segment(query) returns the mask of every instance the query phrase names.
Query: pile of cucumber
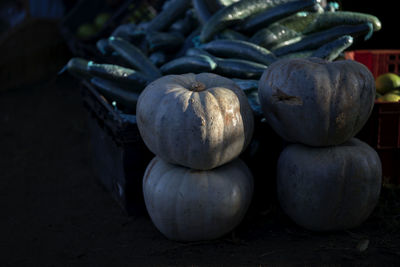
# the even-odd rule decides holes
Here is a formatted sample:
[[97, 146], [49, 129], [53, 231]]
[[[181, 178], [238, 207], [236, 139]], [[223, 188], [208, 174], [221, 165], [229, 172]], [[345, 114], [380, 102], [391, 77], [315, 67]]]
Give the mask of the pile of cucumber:
[[141, 91], [152, 81], [164, 75], [173, 74], [211, 72], [233, 79], [246, 93], [256, 115], [261, 115], [257, 92], [258, 80], [270, 64], [282, 58], [309, 57], [317, 57], [332, 61], [337, 59], [353, 42], [366, 40], [382, 27], [379, 19], [373, 15], [355, 12], [339, 11], [333, 2], [322, 7], [321, 0], [167, 0], [160, 11], [152, 20], [136, 24], [131, 23], [118, 26], [109, 38], [101, 39], [96, 44], [98, 49], [103, 55], [115, 58], [115, 62], [101, 63], [73, 57], [67, 64], [68, 71], [80, 79], [90, 81], [108, 101], [126, 114], [135, 114], [136, 102]]

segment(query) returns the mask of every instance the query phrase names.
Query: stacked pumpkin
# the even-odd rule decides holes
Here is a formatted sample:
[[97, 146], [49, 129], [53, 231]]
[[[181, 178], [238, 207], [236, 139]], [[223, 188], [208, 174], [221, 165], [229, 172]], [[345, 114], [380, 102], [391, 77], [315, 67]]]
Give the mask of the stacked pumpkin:
[[278, 199], [283, 210], [294, 222], [308, 229], [318, 231], [341, 230], [355, 227], [366, 220], [378, 202], [381, 185], [381, 162], [375, 150], [365, 143], [354, 137], [366, 122], [372, 111], [375, 95], [375, 85], [373, 76], [364, 65], [350, 60], [341, 60], [330, 62], [315, 58], [306, 59], [286, 59], [275, 62], [265, 71], [260, 81], [259, 96], [264, 114], [269, 124], [288, 143], [279, 156], [277, 171], [277, 189]]
[[193, 241], [214, 239], [220, 237], [233, 229], [240, 223], [246, 212], [251, 201], [253, 190], [253, 178], [248, 168], [238, 157], [250, 142], [253, 132], [253, 114], [245, 94], [232, 80], [209, 73], [164, 76], [150, 83], [141, 94], [138, 100], [136, 114], [139, 131], [146, 145], [156, 156], [149, 164], [144, 174], [143, 189], [145, 204], [150, 217], [155, 225], [167, 238], [182, 241]]

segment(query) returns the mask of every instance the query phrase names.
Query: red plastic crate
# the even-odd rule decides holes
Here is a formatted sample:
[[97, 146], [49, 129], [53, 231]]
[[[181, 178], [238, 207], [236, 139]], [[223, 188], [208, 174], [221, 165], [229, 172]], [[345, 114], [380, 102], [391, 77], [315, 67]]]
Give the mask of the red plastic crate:
[[400, 50], [386, 50], [359, 50], [349, 51], [345, 53], [345, 59], [352, 59], [364, 64], [372, 73], [375, 78], [381, 74], [389, 72], [400, 74]]
[[[400, 102], [376, 102], [371, 115], [366, 124], [356, 137], [366, 142], [378, 152], [382, 163], [382, 170], [384, 183], [396, 184], [400, 184], [400, 151]], [[400, 75], [400, 50], [356, 50], [354, 51], [349, 51], [345, 53], [345, 58], [355, 60], [367, 66], [375, 78], [384, 73], [391, 72]]]

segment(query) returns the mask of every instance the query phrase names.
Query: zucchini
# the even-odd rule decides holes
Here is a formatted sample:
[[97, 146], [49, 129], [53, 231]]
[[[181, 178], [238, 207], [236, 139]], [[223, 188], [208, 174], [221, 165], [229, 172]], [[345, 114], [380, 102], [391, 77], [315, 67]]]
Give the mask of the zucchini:
[[259, 63], [241, 59], [227, 59], [215, 58], [217, 66], [213, 72], [220, 75], [233, 78], [246, 79], [259, 79], [263, 73], [268, 67], [264, 65]]
[[134, 91], [139, 92], [149, 83], [152, 81], [152, 80], [141, 73], [134, 70], [117, 65], [111, 64], [100, 64], [89, 61], [87, 65], [87, 69], [90, 75], [104, 79], [112, 81], [119, 84], [125, 88], [129, 88]]
[[87, 67], [89, 61], [86, 60], [81, 58], [75, 57], [69, 60], [65, 68], [68, 72], [77, 78], [82, 79], [89, 79], [93, 77], [89, 74]]
[[210, 53], [218, 57], [223, 57], [245, 59], [266, 65], [269, 65], [278, 59], [268, 50], [262, 47], [252, 43], [244, 41], [236, 40], [215, 40], [208, 43], [201, 45], [200, 48], [205, 50]]
[[301, 40], [285, 46], [282, 46], [276, 49], [273, 48], [272, 51], [278, 57], [286, 54], [303, 50], [307, 50], [319, 48], [319, 47], [344, 35], [351, 35], [352, 37], [356, 37], [361, 35], [365, 35], [365, 38], [369, 38], [369, 37], [373, 30], [372, 24], [370, 22], [358, 25], [344, 25], [338, 26], [319, 32], [304, 36]]
[[255, 33], [248, 41], [270, 50], [271, 49], [285, 42], [289, 41], [289, 43], [285, 43], [285, 45], [295, 42], [301, 39], [302, 35], [299, 33], [278, 23], [274, 23], [268, 27], [260, 30]]
[[132, 92], [119, 87], [119, 85], [111, 81], [102, 78], [94, 77], [90, 81], [105, 98], [111, 103], [115, 101], [117, 105], [121, 105], [123, 110], [127, 112], [127, 113], [131, 113], [135, 114], [137, 102], [140, 94], [138, 93]]
[[111, 34], [111, 36], [117, 37], [130, 41], [131, 36], [134, 35], [137, 30], [137, 28], [135, 24], [133, 23], [124, 23], [126, 24], [122, 24], [116, 27], [114, 31]]
[[223, 8], [241, 0], [204, 0], [211, 13], [214, 13]]
[[198, 27], [191, 33], [187, 36], [180, 50], [176, 53], [175, 58], [180, 57], [186, 54], [186, 51], [190, 48], [194, 47], [195, 45], [194, 40], [198, 35], [200, 32], [201, 27]]
[[146, 35], [146, 39], [148, 46], [149, 53], [161, 50], [164, 51], [173, 51], [179, 48], [183, 44], [184, 40], [184, 38], [180, 33], [176, 32], [155, 32], [149, 31]]
[[317, 15], [317, 16], [303, 31], [304, 34], [308, 34], [319, 31], [327, 29], [335, 26], [342, 25], [355, 25], [364, 23], [368, 22], [372, 23], [374, 32], [381, 29], [381, 23], [379, 19], [375, 16], [368, 14], [355, 12], [343, 11], [337, 11], [335, 12], [325, 12]]
[[279, 59], [285, 59], [290, 58], [288, 59], [297, 58], [304, 58], [311, 57], [311, 55], [317, 50], [303, 50], [301, 51], [289, 53], [279, 57]]
[[199, 26], [199, 22], [194, 10], [190, 9], [185, 13], [185, 17], [182, 19], [176, 21], [170, 26], [169, 31], [170, 32], [177, 32], [183, 35], [184, 36], [186, 36], [191, 32], [197, 27]]
[[135, 68], [142, 72], [147, 76], [153, 79], [155, 79], [161, 76], [160, 70], [147, 58], [145, 54], [143, 54], [141, 50], [132, 44], [120, 38], [110, 37], [109, 42], [112, 48], [125, 60], [134, 68]]
[[216, 67], [216, 62], [209, 57], [205, 56], [185, 56], [172, 60], [165, 64], [160, 68], [163, 74], [176, 74], [193, 73], [212, 72]]
[[193, 7], [198, 18], [201, 24], [205, 24], [210, 18], [212, 15], [212, 14], [208, 8], [208, 7], [205, 2], [205, 0], [192, 0], [193, 4]]
[[151, 20], [147, 26], [146, 30], [151, 31], [162, 31], [168, 29], [169, 26], [175, 21], [179, 18], [183, 16], [188, 9], [190, 9], [191, 5], [191, 0], [173, 0], [158, 14]]
[[228, 29], [223, 30], [223, 31], [216, 35], [214, 39], [219, 40], [217, 39], [222, 39], [237, 40], [248, 41], [249, 38], [245, 35], [241, 33], [234, 30]]
[[264, 117], [264, 116], [259, 99], [258, 90], [250, 90], [246, 95], [251, 108], [252, 108], [253, 112], [256, 117]]
[[149, 59], [155, 66], [159, 67], [167, 62], [167, 58], [166, 54], [162, 51], [157, 51], [151, 54], [150, 53]]
[[314, 21], [314, 19], [321, 13], [315, 12], [302, 11], [277, 21], [276, 23], [278, 23], [283, 26], [292, 30], [300, 33], [304, 31], [304, 30], [308, 25]]
[[102, 53], [100, 54], [107, 55], [111, 55], [114, 50], [112, 48], [109, 44], [108, 39], [99, 39], [96, 43], [96, 45], [97, 49]]
[[239, 23], [246, 18], [266, 10], [273, 7], [289, 1], [291, 0], [243, 0], [234, 3], [219, 10], [211, 16], [209, 20], [203, 25], [202, 30], [200, 36], [200, 41], [204, 43], [212, 39], [215, 34], [220, 32], [228, 27]]
[[214, 59], [217, 58], [208, 52], [200, 48], [194, 47], [192, 48], [190, 48], [187, 50], [185, 55], [188, 56], [206, 56], [212, 58], [210, 59]]
[[241, 31], [254, 33], [256, 31], [266, 27], [272, 23], [277, 21], [290, 15], [297, 13], [297, 12], [309, 9], [317, 4], [317, 0], [296, 0], [298, 1], [289, 2], [276, 6], [258, 14], [247, 19], [236, 27], [237, 30]]
[[248, 93], [255, 90], [258, 90], [258, 86], [259, 82], [258, 80], [248, 79], [240, 79], [234, 78], [232, 79], [246, 94]]
[[317, 57], [322, 58], [326, 60], [332, 61], [338, 57], [342, 52], [353, 44], [353, 37], [349, 35], [344, 35], [346, 36], [339, 37], [339, 38], [324, 45], [319, 48], [310, 55], [312, 57]]

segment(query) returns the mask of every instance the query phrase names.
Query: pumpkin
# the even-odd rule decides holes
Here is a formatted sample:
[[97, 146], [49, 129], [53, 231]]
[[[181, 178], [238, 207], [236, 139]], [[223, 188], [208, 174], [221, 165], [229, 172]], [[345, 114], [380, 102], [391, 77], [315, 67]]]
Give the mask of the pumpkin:
[[247, 146], [251, 140], [254, 126], [254, 120], [252, 111], [246, 96], [238, 86], [231, 80], [218, 75], [209, 73], [193, 74], [189, 73], [180, 75], [168, 75], [155, 80], [146, 87], [139, 97], [136, 111], [138, 128], [143, 139], [149, 150], [169, 163], [177, 164], [196, 169], [205, 170], [214, 168], [230, 161], [238, 156]]
[[295, 222], [299, 225], [310, 230], [319, 231], [340, 230], [349, 229], [357, 226], [367, 219], [377, 204], [380, 194], [382, 174], [380, 160], [376, 151], [365, 143], [355, 138], [353, 138], [341, 145], [329, 147], [311, 147], [300, 144], [291, 144], [284, 149], [279, 157], [277, 175], [277, 192], [279, 202], [284, 212]]
[[263, 112], [269, 124], [282, 138], [289, 142], [306, 144], [312, 146], [327, 146], [340, 144], [355, 136], [367, 121], [372, 111], [375, 95], [375, 89], [374, 78], [370, 71], [362, 64], [352, 60], [342, 60], [331, 62], [316, 58], [305, 58], [301, 59], [284, 59], [274, 62], [263, 74], [259, 83], [259, 97]]
[[245, 214], [252, 199], [253, 187], [252, 175], [246, 165], [240, 159], [236, 159], [229, 163], [211, 170], [205, 171], [190, 169], [182, 166], [170, 164], [156, 156], [149, 164], [145, 172], [143, 183], [143, 193], [146, 207], [150, 217], [157, 229], [169, 239], [180, 241], [190, 241], [209, 240], [218, 238], [232, 230], [240, 223]]

